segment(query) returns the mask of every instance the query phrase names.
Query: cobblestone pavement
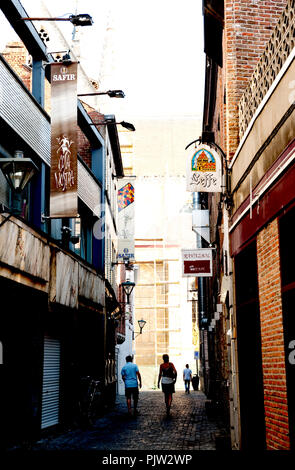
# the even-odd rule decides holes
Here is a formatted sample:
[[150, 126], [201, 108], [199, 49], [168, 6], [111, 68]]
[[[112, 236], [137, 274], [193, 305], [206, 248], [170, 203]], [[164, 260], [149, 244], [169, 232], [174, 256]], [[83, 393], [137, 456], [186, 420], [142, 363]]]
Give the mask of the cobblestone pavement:
[[216, 438], [224, 435], [225, 431], [222, 424], [207, 418], [205, 407], [206, 396], [200, 391], [193, 391], [189, 394], [185, 394], [184, 391], [178, 391], [174, 394], [170, 417], [166, 417], [163, 392], [159, 391], [141, 391], [138, 408], [140, 415], [135, 418], [127, 415], [126, 401], [124, 396], [117, 397], [116, 406], [102, 418], [98, 419], [93, 427], [87, 430], [76, 429], [55, 437], [43, 438], [33, 446], [32, 450], [64, 450], [69, 451], [84, 450], [152, 450], [156, 451], [165, 450], [183, 451], [204, 450], [216, 450]]

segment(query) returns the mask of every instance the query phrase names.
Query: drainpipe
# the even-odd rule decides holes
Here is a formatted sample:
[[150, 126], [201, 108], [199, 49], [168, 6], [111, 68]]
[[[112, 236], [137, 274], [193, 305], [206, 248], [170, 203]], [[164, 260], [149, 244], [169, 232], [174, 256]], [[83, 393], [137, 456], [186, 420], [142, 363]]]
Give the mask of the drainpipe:
[[[206, 331], [208, 320], [207, 315], [206, 292], [206, 288], [205, 279], [202, 277], [198, 277], [198, 314], [200, 337], [200, 387], [207, 395], [208, 389], [209, 372], [208, 351], [208, 344], [207, 329]], [[205, 208], [202, 205], [202, 201], [204, 197], [204, 193], [200, 193], [196, 192], [198, 193], [193, 193], [193, 210], [201, 210]], [[203, 246], [202, 237], [198, 231], [196, 231], [196, 248], [202, 248]], [[205, 204], [207, 209], [207, 197]]]

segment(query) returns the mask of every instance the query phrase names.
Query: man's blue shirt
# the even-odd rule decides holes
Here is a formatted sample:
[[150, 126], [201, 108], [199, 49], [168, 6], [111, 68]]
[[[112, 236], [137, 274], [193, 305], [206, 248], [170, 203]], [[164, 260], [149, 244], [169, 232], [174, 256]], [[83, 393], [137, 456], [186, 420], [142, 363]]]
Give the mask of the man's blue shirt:
[[138, 385], [137, 376], [136, 372], [140, 371], [139, 370], [137, 365], [131, 362], [127, 362], [123, 367], [121, 371], [122, 378], [123, 377], [125, 377], [125, 386], [126, 388], [137, 387]]

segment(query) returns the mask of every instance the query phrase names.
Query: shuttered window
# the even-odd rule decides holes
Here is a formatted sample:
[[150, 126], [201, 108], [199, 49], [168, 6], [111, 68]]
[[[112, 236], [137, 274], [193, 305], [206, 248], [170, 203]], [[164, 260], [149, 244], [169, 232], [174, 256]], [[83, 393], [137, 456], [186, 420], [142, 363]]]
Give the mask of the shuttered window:
[[43, 377], [42, 404], [41, 429], [44, 429], [59, 424], [59, 404], [60, 382], [60, 341], [57, 339], [46, 337], [44, 339], [44, 354]]

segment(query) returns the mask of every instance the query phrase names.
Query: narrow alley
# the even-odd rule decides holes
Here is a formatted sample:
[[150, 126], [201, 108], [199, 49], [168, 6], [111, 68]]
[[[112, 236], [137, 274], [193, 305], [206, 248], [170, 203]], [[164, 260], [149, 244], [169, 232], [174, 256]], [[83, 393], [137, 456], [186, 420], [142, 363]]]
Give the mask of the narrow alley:
[[[295, 449], [295, 248], [291, 229], [295, 222], [295, 0], [170, 0], [128, 1], [106, 0], [4, 0], [0, 7], [0, 264], [0, 470], [5, 470], [1, 452], [24, 467], [26, 458], [38, 461], [38, 470], [50, 463], [50, 470], [62, 459], [66, 470], [73, 455], [75, 467], [93, 470], [85, 461], [95, 458], [94, 465], [107, 464], [134, 466], [143, 462], [142, 456], [176, 456], [176, 460], [150, 460], [149, 464], [188, 464], [199, 470], [211, 454], [228, 470], [228, 460], [249, 457], [249, 469], [255, 466], [257, 453], [292, 455]], [[137, 402], [139, 392], [138, 414], [131, 415], [130, 396]]]
[[127, 416], [125, 396], [118, 396], [113, 410], [105, 414], [102, 418], [98, 419], [93, 427], [87, 430], [75, 429], [53, 437], [47, 437], [40, 440], [33, 446], [32, 451], [61, 451], [110, 450], [117, 451], [122, 450], [183, 451], [206, 450], [215, 450], [226, 435], [226, 430], [221, 421], [208, 419], [205, 408], [206, 396], [200, 391], [193, 391], [188, 395], [181, 391], [176, 392], [173, 400], [170, 418], [166, 417], [163, 395], [161, 391], [142, 391], [140, 395], [138, 410], [140, 414], [135, 418]]

